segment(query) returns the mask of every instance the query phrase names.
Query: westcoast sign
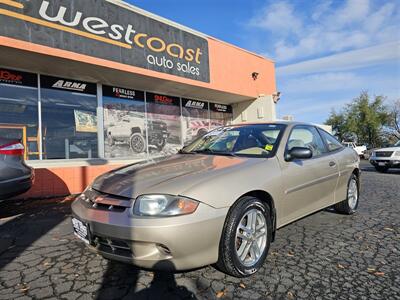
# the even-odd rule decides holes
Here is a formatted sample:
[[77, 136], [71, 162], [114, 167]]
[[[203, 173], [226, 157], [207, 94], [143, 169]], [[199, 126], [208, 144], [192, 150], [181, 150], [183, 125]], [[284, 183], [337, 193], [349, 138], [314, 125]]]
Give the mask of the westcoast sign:
[[143, 15], [110, 2], [103, 0], [0, 0], [0, 35], [2, 35], [52, 47], [76, 52], [162, 72], [198, 80], [209, 82], [208, 43], [205, 39]]

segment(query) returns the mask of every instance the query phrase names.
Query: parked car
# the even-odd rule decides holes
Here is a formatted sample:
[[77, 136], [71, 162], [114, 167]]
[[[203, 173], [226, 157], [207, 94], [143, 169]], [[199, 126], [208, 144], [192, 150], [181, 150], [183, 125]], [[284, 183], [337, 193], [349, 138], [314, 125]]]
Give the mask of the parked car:
[[194, 141], [172, 157], [157, 161], [129, 165], [107, 173], [97, 178], [72, 204], [72, 221], [75, 234], [91, 248], [107, 258], [133, 264], [143, 268], [182, 270], [213, 264], [228, 274], [239, 277], [249, 276], [259, 270], [266, 258], [270, 244], [274, 239], [277, 229], [314, 212], [332, 206], [340, 213], [351, 214], [356, 211], [359, 199], [359, 158], [354, 151], [341, 145], [333, 136], [316, 126], [302, 123], [279, 122], [275, 123], [235, 125], [217, 128]]
[[367, 147], [364, 145], [357, 145], [356, 143], [352, 142], [343, 142], [342, 144], [346, 147], [354, 149], [358, 155], [362, 158], [364, 158], [367, 151]]
[[369, 160], [370, 162], [375, 168], [378, 172], [385, 172], [390, 168], [400, 168], [400, 141], [399, 141], [391, 147], [376, 149], [372, 151], [372, 154]]
[[131, 149], [134, 153], [141, 153], [146, 151], [146, 127], [147, 129], [149, 145], [155, 146], [159, 152], [162, 150], [167, 142], [168, 136], [167, 124], [165, 122], [157, 120], [147, 120], [147, 127], [145, 120], [139, 116], [135, 118], [135, 115], [127, 115], [122, 120], [122, 122], [117, 125], [111, 126], [107, 129], [107, 140], [109, 145], [112, 146], [116, 141], [127, 143], [130, 145]]
[[6, 199], [23, 193], [29, 190], [32, 185], [34, 174], [33, 169], [26, 165], [24, 161], [24, 145], [19, 141], [2, 138], [0, 136], [0, 199]]

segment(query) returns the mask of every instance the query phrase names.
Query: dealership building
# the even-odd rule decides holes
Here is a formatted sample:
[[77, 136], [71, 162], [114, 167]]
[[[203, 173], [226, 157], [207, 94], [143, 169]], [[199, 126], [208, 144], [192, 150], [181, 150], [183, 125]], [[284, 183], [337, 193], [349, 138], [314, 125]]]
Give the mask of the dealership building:
[[33, 188], [21, 197], [39, 197], [79, 193], [98, 175], [121, 165], [173, 154], [187, 142], [209, 130], [222, 125], [249, 122], [271, 121], [275, 119], [275, 107], [278, 96], [275, 83], [274, 62], [268, 59], [155, 15], [123, 2], [114, 0], [0, 0], [0, 137], [21, 139], [26, 148], [25, 157], [28, 164], [35, 168], [36, 179]]

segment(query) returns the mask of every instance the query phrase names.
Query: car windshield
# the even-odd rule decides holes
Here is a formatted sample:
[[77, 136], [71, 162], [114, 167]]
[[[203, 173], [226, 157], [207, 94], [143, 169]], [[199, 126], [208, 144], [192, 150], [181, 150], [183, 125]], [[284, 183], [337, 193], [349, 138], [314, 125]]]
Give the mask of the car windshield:
[[199, 153], [215, 155], [245, 156], [256, 157], [269, 157], [274, 154], [282, 133], [286, 125], [278, 124], [250, 124], [248, 125], [244, 125], [221, 127], [214, 130], [197, 139], [187, 146], [182, 149], [179, 153]]
[[400, 147], [400, 139], [398, 142], [394, 144], [394, 147]]

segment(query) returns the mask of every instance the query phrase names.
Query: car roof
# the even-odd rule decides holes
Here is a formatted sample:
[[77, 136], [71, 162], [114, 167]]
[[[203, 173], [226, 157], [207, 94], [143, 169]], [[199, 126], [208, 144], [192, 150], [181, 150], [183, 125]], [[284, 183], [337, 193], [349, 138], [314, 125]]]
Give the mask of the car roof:
[[268, 125], [272, 124], [281, 125], [303, 125], [314, 126], [318, 126], [315, 124], [305, 122], [295, 121], [290, 121], [280, 120], [278, 121], [264, 122], [260, 122], [242, 123], [234, 124], [225, 126], [235, 126], [254, 125]]

